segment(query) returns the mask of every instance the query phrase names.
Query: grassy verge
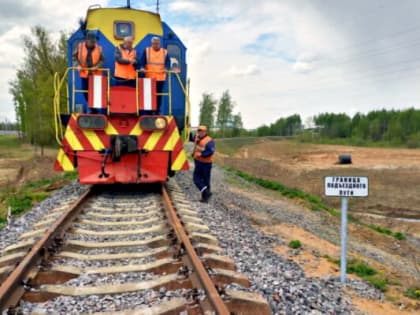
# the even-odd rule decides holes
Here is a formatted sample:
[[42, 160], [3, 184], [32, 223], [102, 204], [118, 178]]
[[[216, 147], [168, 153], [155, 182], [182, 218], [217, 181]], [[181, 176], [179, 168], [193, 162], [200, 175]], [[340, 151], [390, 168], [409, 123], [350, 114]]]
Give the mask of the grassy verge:
[[418, 287], [412, 287], [414, 288], [410, 288], [404, 292], [404, 295], [413, 299], [420, 300], [420, 288]]
[[8, 210], [10, 207], [12, 215], [18, 215], [32, 208], [37, 203], [45, 199], [55, 190], [63, 186], [78, 177], [76, 173], [65, 173], [64, 175], [30, 182], [18, 189], [5, 189], [0, 191], [0, 229], [4, 227]]
[[326, 205], [319, 197], [307, 193], [295, 188], [291, 188], [287, 187], [280, 183], [265, 179], [259, 178], [245, 172], [236, 169], [228, 166], [227, 170], [237, 176], [247, 181], [267, 189], [280, 192], [283, 196], [294, 199], [299, 199], [305, 201], [309, 205], [312, 210], [325, 210], [330, 211], [333, 209]]
[[[383, 292], [387, 291], [388, 287], [390, 283], [387, 278], [382, 275], [378, 271], [362, 261], [358, 259], [351, 259], [347, 261], [346, 270], [348, 274], [354, 274], [358, 276], [375, 287]], [[335, 264], [340, 265], [340, 259], [336, 259], [327, 255], [323, 257]]]
[[406, 238], [405, 234], [404, 234], [400, 232], [394, 232], [386, 228], [379, 226], [371, 224], [367, 226], [368, 227], [380, 233], [391, 236], [399, 240], [405, 240]]
[[[270, 190], [276, 191], [289, 198], [303, 200], [311, 210], [324, 210], [334, 216], [339, 217], [341, 213], [336, 209], [327, 205], [320, 197], [305, 192], [299, 189], [285, 186], [281, 183], [266, 179], [260, 178], [232, 167], [226, 167], [227, 171], [249, 182]], [[406, 240], [406, 235], [400, 232], [395, 232], [377, 225], [370, 225], [363, 222], [351, 215], [348, 216], [349, 221], [361, 225], [379, 233], [391, 236], [398, 240]]]

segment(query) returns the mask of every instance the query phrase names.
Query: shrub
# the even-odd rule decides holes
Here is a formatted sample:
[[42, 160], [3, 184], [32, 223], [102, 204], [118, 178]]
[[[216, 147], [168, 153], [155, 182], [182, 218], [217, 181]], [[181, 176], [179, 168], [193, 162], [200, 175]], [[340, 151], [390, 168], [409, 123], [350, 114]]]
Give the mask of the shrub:
[[420, 288], [416, 287], [417, 288], [410, 288], [404, 292], [404, 295], [411, 298], [418, 299], [420, 300]]
[[347, 267], [347, 272], [356, 274], [361, 277], [371, 276], [377, 274], [377, 271], [366, 264], [365, 264], [362, 262], [354, 261], [350, 261]]
[[383, 292], [387, 291], [388, 287], [388, 284], [386, 279], [383, 279], [375, 277], [364, 277], [363, 279], [365, 280], [375, 287]]
[[396, 232], [393, 234], [394, 238], [395, 238], [399, 240], [405, 240], [406, 238], [405, 234], [404, 234], [401, 232]]
[[302, 245], [300, 241], [301, 240], [292, 240], [288, 243], [290, 244], [288, 245], [290, 248], [297, 249], [302, 247]]

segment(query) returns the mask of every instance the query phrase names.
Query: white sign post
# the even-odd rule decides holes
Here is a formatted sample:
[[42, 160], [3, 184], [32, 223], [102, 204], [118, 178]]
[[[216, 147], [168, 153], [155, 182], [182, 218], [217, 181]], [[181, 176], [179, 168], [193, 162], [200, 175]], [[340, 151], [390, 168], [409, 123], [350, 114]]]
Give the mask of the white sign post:
[[343, 285], [346, 281], [346, 264], [347, 240], [348, 198], [351, 197], [367, 197], [369, 193], [368, 184], [368, 177], [350, 176], [326, 176], [324, 180], [325, 195], [333, 197], [341, 197], [341, 249], [340, 272], [340, 279]]

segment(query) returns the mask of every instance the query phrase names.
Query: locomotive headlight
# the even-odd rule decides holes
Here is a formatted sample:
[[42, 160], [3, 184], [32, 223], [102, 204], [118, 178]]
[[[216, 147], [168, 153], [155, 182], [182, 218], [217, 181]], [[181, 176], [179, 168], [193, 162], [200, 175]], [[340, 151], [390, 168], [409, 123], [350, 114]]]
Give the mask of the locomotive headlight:
[[155, 127], [158, 129], [165, 129], [167, 125], [167, 123], [166, 119], [162, 118], [163, 117], [158, 117], [155, 121]]
[[84, 129], [100, 130], [104, 130], [106, 127], [107, 121], [105, 116], [103, 115], [88, 114], [84, 115], [79, 115], [77, 119], [77, 123], [79, 128]]
[[157, 130], [163, 130], [167, 128], [168, 124], [167, 120], [165, 117], [161, 116], [142, 116], [140, 120], [140, 126], [142, 130], [150, 131]]

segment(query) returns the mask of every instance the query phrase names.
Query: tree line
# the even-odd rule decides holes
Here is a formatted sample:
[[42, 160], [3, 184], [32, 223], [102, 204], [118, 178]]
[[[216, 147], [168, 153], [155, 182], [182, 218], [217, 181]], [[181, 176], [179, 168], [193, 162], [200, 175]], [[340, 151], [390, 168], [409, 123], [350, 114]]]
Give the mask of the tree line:
[[7, 118], [2, 121], [0, 121], [0, 130], [3, 131], [18, 131], [19, 129], [18, 123], [14, 122], [9, 121]]
[[331, 138], [349, 138], [356, 141], [386, 142], [397, 145], [404, 144], [410, 147], [420, 147], [420, 110], [412, 108], [403, 110], [379, 110], [371, 111], [366, 114], [358, 113], [352, 117], [345, 114], [337, 114], [325, 113], [314, 117], [314, 122], [319, 128], [319, 132], [322, 137]]
[[16, 78], [10, 82], [10, 93], [12, 94], [15, 108], [17, 124], [25, 140], [37, 146], [41, 146], [41, 155], [43, 155], [44, 146], [53, 143], [54, 139], [53, 99], [54, 95], [53, 81], [54, 75], [57, 71], [62, 76], [67, 68], [66, 51], [67, 51], [65, 35], [61, 34], [60, 40], [54, 41], [51, 36], [43, 27], [37, 26], [32, 29], [31, 36], [23, 36], [24, 61], [18, 69], [16, 73]]
[[280, 118], [270, 125], [263, 125], [246, 133], [250, 136], [297, 136], [304, 141], [315, 141], [322, 142], [322, 140], [341, 139], [351, 140], [352, 143], [363, 145], [370, 142], [376, 143], [381, 142], [388, 143], [392, 145], [405, 145], [409, 147], [420, 147], [420, 110], [412, 108], [403, 110], [377, 110], [371, 111], [366, 114], [358, 113], [352, 117], [343, 113], [322, 113], [310, 118], [304, 127], [299, 113], [284, 118]]
[[302, 122], [301, 118], [299, 114], [295, 114], [284, 118], [279, 118], [273, 123], [269, 125], [263, 125], [253, 130], [248, 131], [247, 134], [249, 136], [294, 136], [300, 132], [303, 128]]
[[209, 129], [209, 133], [216, 137], [236, 137], [244, 134], [245, 131], [243, 126], [242, 117], [240, 112], [234, 114], [233, 111], [235, 104], [228, 89], [222, 93], [222, 95], [218, 101], [212, 93], [203, 93], [199, 106], [200, 110], [199, 119], [199, 124], [207, 126]]

